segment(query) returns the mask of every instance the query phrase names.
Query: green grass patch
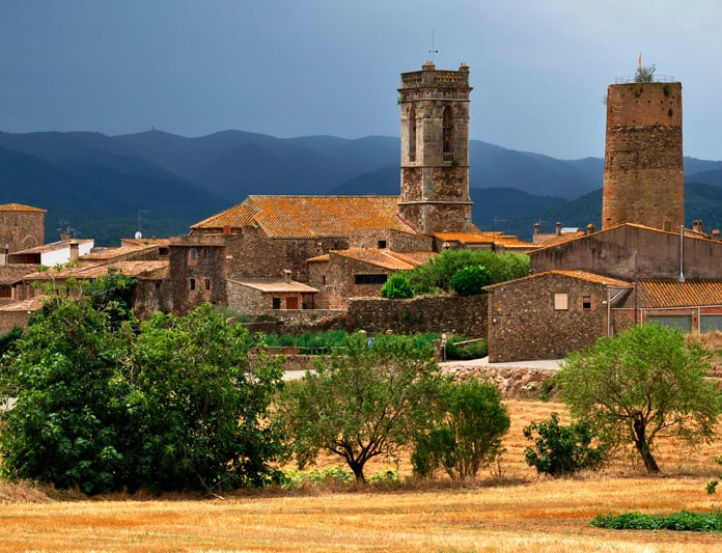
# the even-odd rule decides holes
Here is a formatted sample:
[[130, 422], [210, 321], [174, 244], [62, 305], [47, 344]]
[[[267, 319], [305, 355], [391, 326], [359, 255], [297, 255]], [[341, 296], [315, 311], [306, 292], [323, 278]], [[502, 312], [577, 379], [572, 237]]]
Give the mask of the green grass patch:
[[654, 514], [650, 515], [634, 512], [615, 515], [608, 514], [604, 515], [599, 515], [592, 520], [591, 525], [600, 528], [623, 530], [661, 530], [707, 532], [722, 532], [722, 512], [718, 509], [710, 513], [682, 511], [666, 515]]

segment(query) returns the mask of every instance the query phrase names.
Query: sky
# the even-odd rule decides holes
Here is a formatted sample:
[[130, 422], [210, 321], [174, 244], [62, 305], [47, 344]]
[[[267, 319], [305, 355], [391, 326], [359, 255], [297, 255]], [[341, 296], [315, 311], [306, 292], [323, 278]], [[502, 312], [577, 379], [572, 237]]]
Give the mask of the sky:
[[0, 0], [0, 132], [96, 131], [111, 135], [143, 132], [152, 128], [186, 136], [200, 136], [231, 128], [283, 137], [327, 135], [355, 138], [371, 135], [399, 136], [398, 89], [402, 72], [418, 70], [431, 55], [433, 33], [437, 69], [457, 69], [463, 61], [471, 68], [471, 137], [508, 148], [568, 159], [603, 156], [606, 110], [604, 103], [607, 87], [618, 77], [633, 75], [641, 52], [644, 65], [656, 64], [657, 74], [673, 76], [683, 84], [684, 155], [705, 159], [722, 160], [722, 65], [716, 61], [722, 49], [722, 3], [714, 0], [83, 0]]

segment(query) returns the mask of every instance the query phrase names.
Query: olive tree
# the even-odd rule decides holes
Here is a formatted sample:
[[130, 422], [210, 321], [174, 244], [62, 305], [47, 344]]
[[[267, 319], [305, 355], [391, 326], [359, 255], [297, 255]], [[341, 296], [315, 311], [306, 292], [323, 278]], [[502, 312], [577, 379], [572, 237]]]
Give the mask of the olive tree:
[[302, 380], [287, 384], [279, 402], [278, 415], [285, 428], [292, 452], [301, 468], [315, 460], [321, 451], [340, 456], [354, 473], [357, 482], [365, 483], [364, 466], [369, 460], [380, 455], [393, 456], [401, 446], [410, 443], [418, 428], [426, 423], [429, 414], [426, 405], [440, 378], [438, 367], [434, 361], [432, 349], [418, 347], [411, 338], [396, 336], [380, 336], [371, 345], [362, 335], [356, 334], [349, 337], [343, 354], [332, 355], [318, 364], [316, 370], [307, 372]]
[[633, 328], [615, 338], [602, 338], [593, 347], [569, 355], [557, 377], [562, 398], [568, 405], [573, 416], [588, 419], [605, 443], [611, 445], [631, 443], [639, 454], [647, 471], [651, 473], [659, 472], [659, 467], [653, 453], [655, 439], [662, 434], [673, 435], [692, 444], [712, 438], [720, 409], [720, 399], [713, 383], [705, 379], [710, 370], [706, 352], [697, 342], [686, 345], [682, 333], [651, 324]]

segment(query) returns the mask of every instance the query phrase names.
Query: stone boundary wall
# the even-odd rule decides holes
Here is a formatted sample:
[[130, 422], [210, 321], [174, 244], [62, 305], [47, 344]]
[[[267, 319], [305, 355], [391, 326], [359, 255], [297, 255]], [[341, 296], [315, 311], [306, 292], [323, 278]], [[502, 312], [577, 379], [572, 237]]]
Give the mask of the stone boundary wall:
[[421, 333], [442, 331], [463, 335], [470, 338], [485, 337], [488, 331], [488, 294], [464, 297], [443, 295], [435, 296], [424, 296], [408, 299], [358, 298], [349, 298], [348, 327], [357, 330], [363, 329], [369, 332], [384, 332], [389, 329], [396, 333]]
[[551, 369], [504, 366], [505, 367], [457, 365], [449, 364], [443, 367], [444, 374], [453, 374], [456, 380], [465, 380], [471, 376], [488, 378], [495, 383], [504, 396], [514, 397], [535, 396], [544, 391], [544, 382], [549, 382], [557, 370]]
[[279, 323], [279, 333], [294, 334], [298, 334], [308, 331], [313, 332], [321, 330], [325, 330], [343, 328], [346, 314], [346, 310], [320, 309], [309, 309], [287, 310], [282, 309], [276, 310], [270, 309], [261, 311], [261, 315], [273, 319]]

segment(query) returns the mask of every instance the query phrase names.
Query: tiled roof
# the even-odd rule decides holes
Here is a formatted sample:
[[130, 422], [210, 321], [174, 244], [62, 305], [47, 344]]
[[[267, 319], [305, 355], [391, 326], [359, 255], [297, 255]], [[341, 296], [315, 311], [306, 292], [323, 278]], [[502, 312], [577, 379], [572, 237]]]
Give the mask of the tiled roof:
[[44, 301], [48, 299], [48, 296], [41, 295], [36, 297], [11, 303], [0, 307], [0, 312], [36, 311], [42, 308]]
[[311, 263], [322, 262], [326, 262], [330, 261], [330, 254], [323, 254], [318, 256], [317, 256], [307, 259], [307, 262]]
[[435, 236], [447, 242], [457, 242], [461, 244], [493, 244], [508, 248], [515, 248], [534, 249], [539, 247], [538, 245], [520, 240], [515, 236], [507, 235], [501, 232], [478, 232], [474, 233], [436, 233]]
[[10, 255], [45, 253], [69, 247], [73, 243], [82, 244], [95, 242], [93, 239], [67, 239], [43, 245], [37, 246], [23, 250], [12, 252]]
[[234, 228], [251, 225], [256, 225], [263, 229], [269, 237], [286, 238], [341, 237], [348, 236], [353, 229], [364, 228], [391, 228], [403, 231], [413, 230], [398, 217], [398, 197], [394, 196], [263, 196], [255, 195], [249, 197], [242, 203], [192, 226], [193, 229], [221, 229], [227, 226]]
[[10, 211], [19, 212], [27, 212], [44, 213], [47, 211], [44, 209], [38, 208], [22, 204], [14, 203], [0, 205], [0, 212], [6, 212]]
[[332, 254], [338, 255], [380, 267], [392, 270], [411, 270], [422, 263], [422, 256], [417, 252], [410, 252], [400, 253], [382, 249], [360, 249], [352, 249], [333, 251]]
[[[680, 282], [676, 279], [639, 279], [639, 292], [637, 303], [639, 307], [648, 308], [658, 308], [696, 306], [722, 306], [722, 279], [709, 280], [697, 279], [689, 279], [684, 282]], [[626, 307], [633, 307], [632, 300], [628, 298]]]
[[22, 280], [22, 277], [36, 270], [36, 265], [32, 264], [11, 264], [1, 268], [0, 271], [0, 284], [10, 284]]
[[158, 245], [144, 245], [142, 246], [128, 245], [127, 246], [100, 248], [94, 249], [88, 254], [82, 256], [81, 261], [85, 262], [90, 261], [108, 261], [120, 257], [126, 256], [145, 251], [157, 249]]
[[22, 280], [47, 280], [50, 278], [67, 278], [74, 277], [80, 279], [90, 279], [107, 274], [110, 267], [115, 268], [125, 275], [140, 278], [162, 278], [167, 274], [168, 264], [168, 259], [163, 260], [145, 261], [121, 261], [116, 263], [108, 264], [99, 262], [75, 267], [64, 267], [59, 270], [51, 268], [43, 272], [37, 272], [26, 275]]
[[169, 243], [169, 238], [143, 238], [139, 239], [131, 238], [121, 238], [121, 245], [126, 245], [124, 244], [139, 246], [153, 245], [161, 247], [168, 247]]
[[389, 251], [389, 254], [403, 261], [416, 266], [426, 263], [430, 259], [438, 255], [436, 252], [426, 251], [417, 251], [403, 252]]
[[257, 279], [231, 280], [230, 281], [267, 293], [292, 293], [296, 292], [305, 293], [319, 293], [318, 289], [296, 281], [287, 281], [284, 279], [272, 279], [268, 278], [264, 279]]
[[487, 290], [491, 289], [517, 283], [521, 281], [536, 279], [549, 276], [561, 276], [581, 280], [588, 282], [602, 284], [611, 287], [618, 287], [625, 288], [632, 287], [632, 283], [586, 271], [574, 270], [552, 270], [509, 281], [499, 283], [487, 286], [483, 289]]

